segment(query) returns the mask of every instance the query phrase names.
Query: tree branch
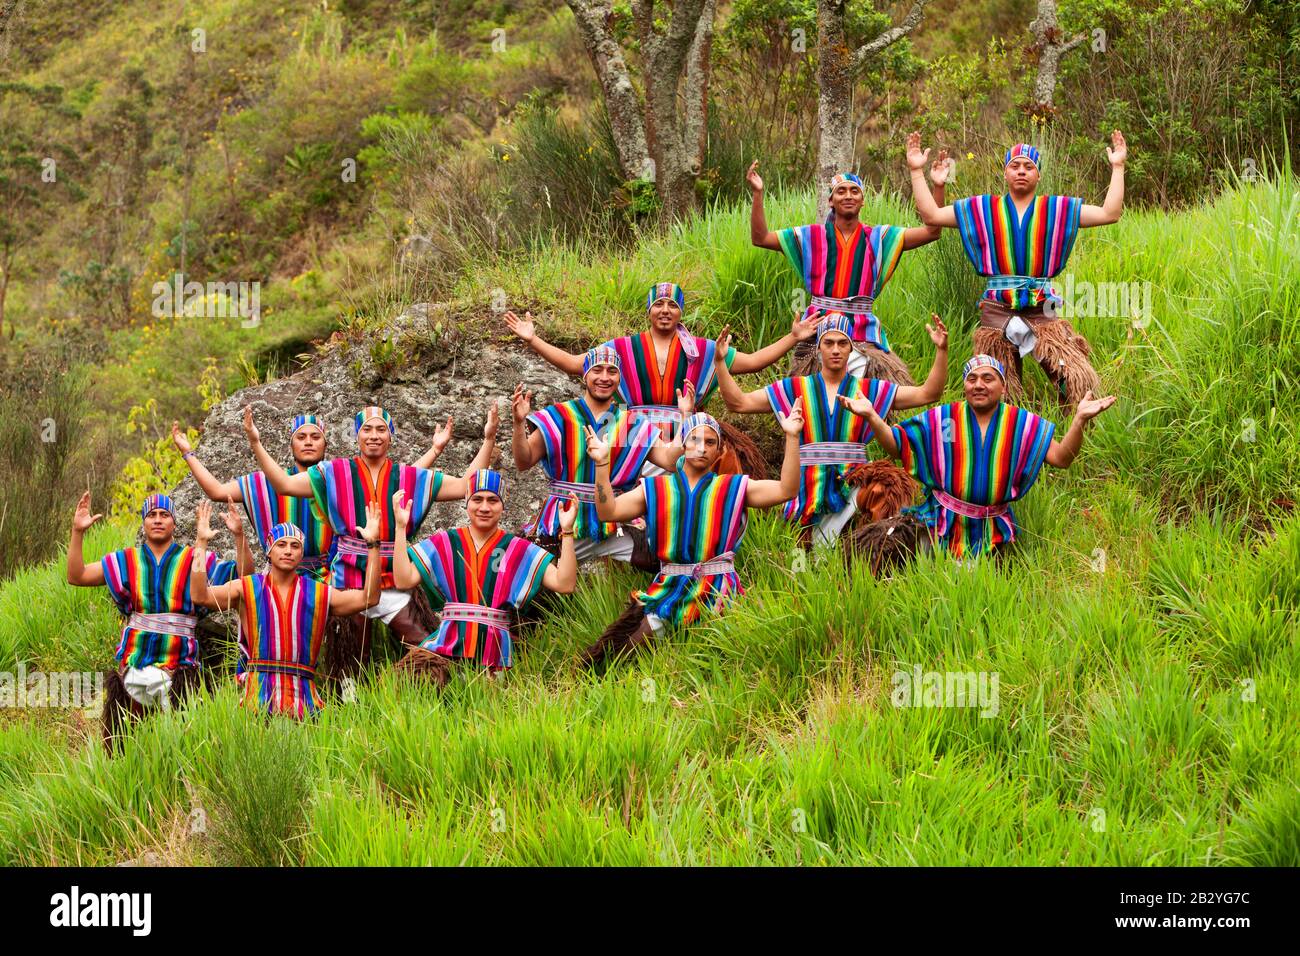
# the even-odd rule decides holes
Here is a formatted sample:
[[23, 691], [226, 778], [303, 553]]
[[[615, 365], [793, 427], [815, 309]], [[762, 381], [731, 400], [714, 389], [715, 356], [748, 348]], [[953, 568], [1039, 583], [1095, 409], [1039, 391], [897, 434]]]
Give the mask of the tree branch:
[[853, 56], [853, 69], [860, 68], [867, 59], [875, 55], [912, 32], [922, 20], [924, 8], [930, 0], [915, 0], [908, 13], [901, 22], [878, 36], [858, 49]]

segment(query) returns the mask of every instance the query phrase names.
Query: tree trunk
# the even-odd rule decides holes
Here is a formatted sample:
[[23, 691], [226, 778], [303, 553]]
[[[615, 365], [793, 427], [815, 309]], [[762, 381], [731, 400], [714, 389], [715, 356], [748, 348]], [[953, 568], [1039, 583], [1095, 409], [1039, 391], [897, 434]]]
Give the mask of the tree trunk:
[[1038, 17], [1029, 25], [1035, 40], [1034, 48], [1039, 54], [1038, 68], [1034, 88], [1032, 110], [1034, 114], [1045, 116], [1055, 112], [1054, 96], [1060, 62], [1064, 55], [1082, 42], [1086, 38], [1083, 33], [1065, 42], [1057, 18], [1057, 0], [1038, 0]]
[[619, 159], [622, 175], [629, 181], [646, 175], [650, 155], [640, 101], [621, 50], [610, 32], [611, 0], [568, 0], [582, 40], [596, 73], [601, 89]]
[[846, 41], [844, 0], [818, 0], [817, 23], [818, 75], [818, 112], [819, 134], [817, 170], [818, 188], [818, 222], [825, 217], [830, 207], [826, 187], [836, 173], [850, 169], [854, 151], [854, 130], [852, 122], [852, 106], [853, 80], [852, 57]]

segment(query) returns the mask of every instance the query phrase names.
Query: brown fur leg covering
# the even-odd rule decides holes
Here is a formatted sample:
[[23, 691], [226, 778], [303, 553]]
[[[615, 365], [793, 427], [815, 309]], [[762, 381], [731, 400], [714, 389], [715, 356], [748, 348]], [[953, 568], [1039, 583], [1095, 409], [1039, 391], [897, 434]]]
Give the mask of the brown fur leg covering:
[[189, 667], [178, 667], [173, 672], [173, 679], [169, 694], [171, 704], [174, 708], [184, 703], [191, 695], [199, 690], [204, 684], [204, 676], [201, 668]]
[[900, 515], [860, 525], [849, 535], [849, 547], [845, 550], [852, 560], [866, 560], [873, 576], [878, 577], [891, 573], [913, 557], [929, 540], [929, 530], [923, 522], [911, 515]]
[[411, 600], [407, 606], [412, 621], [419, 625], [426, 635], [435, 633], [440, 625], [440, 619], [438, 615], [433, 609], [423, 586], [418, 585], [411, 590]]
[[816, 374], [820, 369], [820, 357], [814, 337], [796, 343], [790, 354], [790, 377], [797, 377]]
[[629, 525], [622, 525], [623, 534], [630, 536], [633, 543], [633, 551], [629, 562], [634, 568], [648, 573], [657, 575], [660, 568], [660, 560], [651, 545], [644, 529]]
[[863, 378], [874, 378], [893, 382], [900, 385], [914, 385], [915, 381], [906, 365], [896, 352], [886, 352], [868, 343], [855, 343], [854, 349], [866, 359], [866, 370], [859, 375]]
[[910, 475], [899, 466], [889, 461], [878, 460], [850, 467], [846, 475], [846, 484], [859, 490], [855, 492], [860, 521], [876, 521], [897, 515], [902, 508], [912, 503], [919, 487]]
[[129, 696], [124, 686], [122, 674], [115, 670], [107, 672], [104, 679], [104, 695], [102, 708], [102, 737], [106, 751], [112, 756], [119, 752], [129, 726], [139, 718], [140, 706]]
[[977, 327], [973, 333], [973, 354], [987, 354], [1001, 362], [1004, 368], [1006, 383], [1006, 396], [1008, 400], [1020, 400], [1024, 394], [1020, 373], [1021, 365], [1018, 349], [1010, 343], [999, 329]]
[[327, 622], [323, 653], [324, 658], [320, 671], [323, 677], [330, 682], [340, 682], [346, 678], [356, 678], [369, 659], [371, 629], [376, 623], [358, 613], [346, 616], [331, 616]]
[[596, 643], [587, 648], [579, 657], [579, 662], [582, 666], [593, 667], [626, 647], [645, 619], [645, 607], [633, 598], [626, 608], [614, 622], [606, 628]]
[[1090, 348], [1084, 338], [1076, 333], [1067, 320], [1058, 320], [1034, 323], [1033, 328], [1037, 339], [1034, 354], [1049, 379], [1057, 388], [1062, 401], [1072, 407], [1076, 405], [1089, 390], [1099, 394], [1101, 386], [1099, 378], [1089, 361]]
[[762, 480], [768, 478], [768, 469], [767, 464], [756, 442], [746, 433], [728, 423], [720, 422], [726, 450], [714, 468], [715, 473], [724, 474], [745, 474], [755, 479]]
[[440, 690], [445, 688], [450, 679], [452, 663], [449, 658], [421, 647], [411, 647], [405, 655], [393, 665], [395, 672], [433, 681]]

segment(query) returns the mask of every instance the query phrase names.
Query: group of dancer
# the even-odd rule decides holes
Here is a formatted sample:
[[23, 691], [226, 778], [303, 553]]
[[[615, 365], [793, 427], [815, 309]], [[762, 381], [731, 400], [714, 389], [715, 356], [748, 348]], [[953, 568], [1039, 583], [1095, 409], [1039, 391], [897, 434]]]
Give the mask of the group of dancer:
[[[572, 354], [541, 339], [529, 314], [505, 313], [507, 328], [551, 364], [582, 379], [579, 396], [536, 411], [523, 384], [510, 396], [513, 462], [520, 473], [540, 465], [549, 484], [538, 514], [516, 535], [501, 528], [507, 480], [492, 466], [500, 414], [490, 403], [481, 447], [462, 476], [432, 468], [451, 440], [451, 420], [436, 432], [431, 448], [411, 465], [388, 456], [398, 425], [383, 407], [365, 407], [355, 415], [356, 454], [327, 459], [325, 427], [308, 413], [289, 424], [292, 463], [284, 467], [265, 450], [250, 408], [243, 424], [258, 470], [224, 483], [210, 473], [175, 425], [172, 437], [206, 498], [229, 503], [222, 520], [237, 542], [235, 561], [219, 561], [211, 552], [211, 504], [198, 505], [194, 546], [177, 545], [172, 501], [152, 494], [142, 503], [142, 542], [86, 565], [82, 536], [98, 519], [84, 494], [74, 516], [66, 576], [74, 586], [104, 585], [126, 619], [107, 686], [103, 738], [111, 750], [127, 719], [176, 702], [200, 683], [199, 619], [211, 609], [238, 611], [237, 679], [242, 701], [272, 714], [306, 717], [325, 705], [316, 680], [324, 644], [353, 622], [382, 620], [407, 648], [396, 668], [446, 683], [457, 659], [496, 673], [513, 665], [515, 617], [542, 591], [571, 593], [580, 561], [613, 558], [654, 575], [633, 592], [623, 613], [580, 657], [590, 667], [635, 650], [657, 634], [717, 612], [744, 591], [735, 569], [750, 510], [781, 507], [804, 547], [828, 548], [851, 530], [849, 553], [868, 554], [879, 573], [887, 541], [943, 549], [960, 559], [1003, 554], [1018, 535], [1011, 504], [1030, 491], [1043, 465], [1068, 468], [1080, 451], [1085, 424], [1116, 401], [1092, 395], [1098, 384], [1086, 341], [1055, 313], [1059, 298], [1049, 282], [1064, 268], [1079, 228], [1117, 221], [1121, 212], [1126, 148], [1118, 130], [1107, 153], [1114, 171], [1104, 205], [1036, 194], [1041, 158], [1035, 147], [1018, 143], [1005, 155], [1006, 194], [942, 202], [952, 163], [942, 151], [930, 168], [932, 189], [926, 189], [920, 136], [909, 136], [906, 155], [922, 227], [862, 223], [863, 185], [851, 172], [829, 183], [830, 213], [824, 223], [768, 231], [756, 161], [749, 171], [753, 245], [782, 252], [800, 276], [811, 301], [783, 338], [749, 354], [733, 348], [727, 328], [715, 340], [692, 335], [684, 326], [685, 293], [677, 283], [657, 283], [645, 298], [649, 329]], [[958, 228], [965, 253], [986, 283], [973, 355], [962, 367], [963, 400], [940, 404], [948, 372], [948, 330], [937, 314], [926, 325], [935, 358], [919, 386], [894, 350], [873, 308], [905, 251], [936, 240], [943, 227]], [[785, 437], [779, 478], [768, 480], [756, 442], [701, 410], [716, 391], [732, 414], [774, 414]], [[1022, 393], [1022, 358], [1034, 355], [1074, 417], [1059, 441], [1054, 423], [1010, 403]], [[420, 537], [434, 501], [464, 501], [465, 524]], [[745, 393], [733, 376], [763, 371], [791, 352], [791, 375]], [[243, 518], [266, 557], [266, 571], [256, 573]], [[333, 655], [337, 672], [365, 661], [365, 642], [356, 654]], [[892, 425], [898, 411], [930, 408]], [[867, 448], [874, 441], [885, 455], [872, 460]]]

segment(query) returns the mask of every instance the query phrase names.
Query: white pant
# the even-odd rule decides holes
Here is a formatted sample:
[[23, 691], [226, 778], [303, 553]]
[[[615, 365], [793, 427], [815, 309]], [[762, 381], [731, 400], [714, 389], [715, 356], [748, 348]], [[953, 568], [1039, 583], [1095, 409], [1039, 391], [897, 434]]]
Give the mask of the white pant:
[[855, 347], [850, 349], [846, 367], [848, 374], [861, 378], [867, 367], [867, 361], [865, 355]]
[[365, 618], [378, 618], [387, 624], [410, 602], [411, 598], [409, 591], [394, 589], [385, 589], [380, 592], [379, 602], [373, 607], [364, 609], [361, 613]]
[[170, 694], [173, 678], [172, 672], [156, 666], [150, 665], [143, 668], [128, 668], [123, 678], [124, 688], [129, 696], [145, 707], [161, 706], [164, 711], [170, 710]]
[[632, 537], [626, 533], [621, 535], [615, 534], [601, 540], [586, 538], [575, 540], [575, 555], [579, 562], [587, 561], [596, 558], [607, 557], [626, 562], [631, 560], [634, 549], [634, 543]]
[[856, 494], [857, 488], [850, 488], [848, 504], [840, 511], [826, 514], [821, 517], [814, 527], [813, 542], [816, 547], [829, 547], [834, 545], [857, 512]]

